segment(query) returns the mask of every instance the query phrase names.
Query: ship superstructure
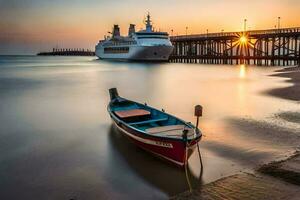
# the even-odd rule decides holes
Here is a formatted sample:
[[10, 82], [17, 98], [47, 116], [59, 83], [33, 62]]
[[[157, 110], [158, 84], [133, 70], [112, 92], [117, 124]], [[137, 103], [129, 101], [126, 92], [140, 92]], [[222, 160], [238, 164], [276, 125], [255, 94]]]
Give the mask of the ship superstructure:
[[110, 37], [105, 37], [105, 40], [100, 41], [96, 46], [95, 54], [101, 59], [131, 60], [142, 61], [167, 61], [169, 57], [173, 50], [173, 46], [170, 41], [169, 36], [167, 32], [160, 32], [154, 31], [151, 23], [150, 14], [148, 14], [145, 21], [146, 29], [139, 31], [135, 31], [135, 24], [130, 24], [128, 32], [128, 36], [120, 36], [120, 29], [118, 25], [114, 25], [113, 30]]

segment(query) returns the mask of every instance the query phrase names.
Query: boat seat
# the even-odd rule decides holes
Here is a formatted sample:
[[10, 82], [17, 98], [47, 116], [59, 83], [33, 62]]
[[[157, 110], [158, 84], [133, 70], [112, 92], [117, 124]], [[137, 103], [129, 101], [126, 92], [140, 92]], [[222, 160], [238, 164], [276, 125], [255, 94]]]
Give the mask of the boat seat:
[[119, 117], [123, 119], [125, 118], [136, 117], [146, 116], [151, 114], [150, 111], [142, 109], [132, 109], [128, 110], [123, 110], [115, 111], [115, 114]]
[[129, 125], [138, 125], [150, 123], [162, 121], [164, 121], [168, 120], [168, 117], [164, 117], [166, 118], [153, 119], [144, 121], [136, 122], [129, 123]]
[[168, 125], [166, 126], [162, 126], [150, 128], [146, 129], [146, 132], [150, 134], [154, 134], [164, 136], [174, 137], [178, 137], [181, 138], [183, 133], [184, 132], [182, 132], [184, 128], [188, 131], [187, 137], [191, 137], [195, 134], [194, 133], [193, 129], [187, 127], [185, 128], [185, 125]]
[[165, 126], [162, 126], [150, 128], [146, 129], [147, 133], [157, 133], [170, 131], [177, 130], [184, 130], [182, 129], [186, 126], [182, 125], [169, 125]]

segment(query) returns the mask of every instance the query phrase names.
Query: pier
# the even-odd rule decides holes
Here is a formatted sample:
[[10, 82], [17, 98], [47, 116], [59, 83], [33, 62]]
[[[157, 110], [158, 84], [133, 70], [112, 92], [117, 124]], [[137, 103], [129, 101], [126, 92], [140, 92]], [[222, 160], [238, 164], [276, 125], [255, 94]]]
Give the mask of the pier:
[[95, 56], [95, 52], [88, 49], [78, 48], [53, 48], [52, 52], [41, 52], [36, 55], [43, 56]]
[[272, 65], [270, 66], [281, 65], [286, 66], [300, 64], [300, 27], [293, 28], [270, 29], [266, 30], [255, 30], [236, 32], [230, 32], [212, 33], [189, 35], [172, 36], [171, 41], [174, 46], [174, 50], [170, 57], [170, 62], [194, 63], [213, 64], [243, 64], [266, 65]]

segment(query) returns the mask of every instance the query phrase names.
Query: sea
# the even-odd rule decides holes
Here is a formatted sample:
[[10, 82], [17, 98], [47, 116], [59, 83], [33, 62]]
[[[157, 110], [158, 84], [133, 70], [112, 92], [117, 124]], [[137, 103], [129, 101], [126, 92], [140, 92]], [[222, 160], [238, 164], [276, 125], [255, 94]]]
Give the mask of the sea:
[[[191, 184], [192, 189], [201, 188], [202, 185], [233, 174], [250, 172], [260, 165], [286, 156], [296, 145], [292, 135], [282, 135], [288, 131], [298, 129], [297, 125], [283, 120], [277, 114], [297, 110], [300, 105], [292, 101], [270, 96], [268, 92], [275, 88], [282, 88], [291, 86], [287, 79], [272, 76], [280, 67], [264, 67], [241, 65], [212, 65], [177, 63], [140, 63], [116, 62], [99, 60], [95, 57], [23, 56], [0, 56], [0, 199], [52, 199], [81, 200], [118, 199], [167, 199], [190, 188], [187, 179]], [[195, 123], [194, 106], [198, 104], [203, 105], [203, 116], [200, 120], [199, 126], [204, 135], [199, 143], [203, 166], [202, 173], [198, 151], [194, 152], [189, 161], [187, 177], [184, 170], [157, 158], [136, 146], [114, 127], [107, 111], [109, 99], [108, 89], [116, 86], [121, 96], [161, 109], [186, 121]]]

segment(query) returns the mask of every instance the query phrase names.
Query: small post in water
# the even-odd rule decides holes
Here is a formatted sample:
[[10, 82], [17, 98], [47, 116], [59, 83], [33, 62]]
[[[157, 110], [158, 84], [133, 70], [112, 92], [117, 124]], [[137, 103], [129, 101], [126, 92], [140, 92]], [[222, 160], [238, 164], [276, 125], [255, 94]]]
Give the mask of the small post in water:
[[199, 121], [199, 117], [203, 116], [202, 115], [202, 111], [203, 109], [201, 105], [196, 105], [195, 108], [195, 113], [194, 114], [197, 118], [196, 127], [198, 128]]

